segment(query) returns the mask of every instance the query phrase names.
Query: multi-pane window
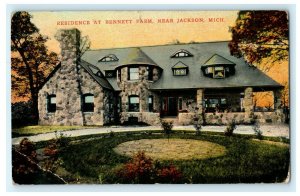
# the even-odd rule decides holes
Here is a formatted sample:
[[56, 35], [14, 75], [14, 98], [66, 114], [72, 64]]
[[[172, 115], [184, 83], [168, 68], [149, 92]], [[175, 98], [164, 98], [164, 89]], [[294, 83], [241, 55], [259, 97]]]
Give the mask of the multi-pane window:
[[109, 54], [111, 55], [108, 55], [100, 59], [99, 62], [109, 62], [118, 61], [119, 59], [113, 54]]
[[209, 112], [213, 112], [217, 110], [219, 110], [224, 111], [227, 107], [227, 99], [225, 98], [215, 97], [211, 97], [213, 98], [206, 98], [205, 101], [205, 107], [208, 113]]
[[132, 68], [128, 68], [128, 80], [138, 80], [139, 78], [139, 68], [137, 67], [130, 67]]
[[92, 94], [87, 94], [83, 95], [83, 112], [94, 112], [94, 95]]
[[148, 108], [149, 112], [153, 112], [153, 96], [149, 96], [148, 99]]
[[149, 67], [148, 65], [147, 69], [148, 75], [148, 80], [153, 80], [153, 67]]
[[120, 112], [122, 112], [122, 99], [119, 95], [118, 100], [117, 111]]
[[186, 57], [192, 57], [193, 55], [189, 52], [186, 50], [182, 49], [178, 51], [171, 56], [171, 58], [175, 58]]
[[105, 71], [105, 76], [106, 78], [110, 78], [115, 77], [115, 71], [113, 70], [109, 70]]
[[213, 77], [216, 78], [224, 78], [225, 77], [225, 73], [224, 68], [223, 66], [218, 66], [220, 67], [214, 67], [214, 73]]
[[129, 96], [129, 112], [139, 112], [139, 97], [135, 95], [131, 95], [133, 96]]
[[47, 98], [47, 110], [50, 114], [51, 113], [56, 111], [56, 95], [49, 95]]
[[183, 102], [182, 97], [179, 97], [178, 100], [178, 109], [181, 110], [182, 110]]
[[182, 76], [187, 75], [187, 68], [175, 68], [177, 69], [173, 69], [173, 75], [176, 76]]

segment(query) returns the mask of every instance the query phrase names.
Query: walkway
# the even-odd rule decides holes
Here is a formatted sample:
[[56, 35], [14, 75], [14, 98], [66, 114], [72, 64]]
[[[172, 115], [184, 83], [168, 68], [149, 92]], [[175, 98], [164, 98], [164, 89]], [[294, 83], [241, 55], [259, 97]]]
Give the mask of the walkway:
[[[114, 132], [137, 131], [162, 130], [160, 126], [112, 126], [108, 127], [96, 128], [76, 130], [57, 132], [63, 134], [68, 137], [74, 137], [86, 135], [91, 135], [95, 134], [108, 133], [112, 131]], [[281, 137], [289, 138], [289, 126], [284, 124], [278, 125], [261, 125], [260, 128], [264, 136], [268, 136]], [[28, 139], [34, 142], [45, 141], [55, 138], [55, 132], [50, 133], [40, 134], [32, 136], [27, 136]], [[234, 133], [243, 134], [254, 134], [252, 126], [242, 125], [238, 125]], [[203, 126], [202, 131], [223, 132], [227, 126]], [[195, 131], [194, 126], [174, 126], [173, 130], [188, 130]], [[20, 137], [16, 138], [12, 138], [12, 144], [15, 145], [19, 143], [24, 137]]]

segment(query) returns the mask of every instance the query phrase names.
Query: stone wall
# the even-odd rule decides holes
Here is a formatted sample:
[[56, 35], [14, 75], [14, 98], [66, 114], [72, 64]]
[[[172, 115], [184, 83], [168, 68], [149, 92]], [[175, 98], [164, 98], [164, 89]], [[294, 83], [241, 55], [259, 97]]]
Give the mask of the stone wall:
[[284, 123], [285, 121], [285, 115], [281, 112], [276, 111], [274, 112], [254, 112], [255, 118], [256, 118], [258, 122], [263, 123]]
[[[211, 125], [225, 125], [232, 121], [234, 119], [237, 124], [249, 124], [253, 123], [256, 118], [258, 122], [263, 123], [283, 123], [285, 118], [283, 113], [277, 112], [254, 112], [254, 115], [252, 119], [247, 119], [246, 114], [243, 112], [230, 112], [228, 113], [205, 113], [205, 120], [206, 124]], [[190, 112], [192, 113], [179, 113], [178, 116], [178, 125], [190, 125], [194, 124], [194, 121], [195, 113]]]
[[191, 112], [189, 113], [179, 113], [178, 116], [178, 125], [193, 125], [194, 123], [194, 121], [195, 113]]
[[[61, 67], [46, 83], [39, 92], [39, 124], [44, 125], [102, 125], [111, 122], [113, 119], [113, 114], [109, 107], [109, 100], [113, 100], [112, 92], [104, 89], [87, 73], [85, 69], [78, 65], [77, 60], [80, 35], [79, 31], [75, 29], [70, 30], [60, 30], [56, 37], [60, 42], [62, 52]], [[82, 99], [83, 95], [89, 93], [94, 94], [94, 112], [82, 112]], [[47, 99], [48, 95], [56, 95], [56, 111], [52, 113], [47, 112]]]
[[[61, 79], [61, 70], [58, 70], [54, 75], [44, 86], [39, 93], [39, 106], [40, 124], [45, 125], [101, 125], [109, 123], [114, 120], [113, 106], [115, 103], [112, 92], [104, 89], [81, 67], [79, 70], [79, 83], [71, 79]], [[82, 112], [81, 108], [82, 106], [82, 95], [90, 93], [94, 95], [94, 112]], [[56, 95], [56, 113], [51, 113], [47, 112], [47, 97], [52, 94]], [[75, 93], [79, 88], [81, 92]], [[110, 109], [110, 105], [112, 106]]]
[[[159, 78], [160, 72], [158, 68], [154, 67], [153, 72], [153, 81], [148, 81], [147, 66], [143, 65], [138, 66], [139, 70], [139, 80], [132, 80], [128, 81], [128, 66], [125, 66], [118, 69], [118, 72], [121, 71], [121, 82], [118, 77], [118, 86], [120, 87], [121, 91], [119, 95], [121, 98], [121, 102], [122, 112], [120, 115], [120, 122], [123, 123], [128, 121], [128, 116], [133, 115], [135, 117], [139, 117], [139, 121], [147, 123], [151, 121], [156, 122], [157, 120], [157, 114], [151, 116], [148, 107], [148, 97], [153, 95], [153, 111], [156, 112], [160, 110], [160, 97], [156, 93], [149, 91], [149, 87], [151, 83], [155, 81]], [[135, 95], [139, 96], [140, 104], [140, 112], [128, 112], [129, 108], [129, 95]], [[142, 118], [142, 116], [147, 116], [146, 118]], [[150, 120], [150, 118], [151, 117], [154, 119]]]
[[138, 120], [138, 122], [143, 122], [149, 125], [153, 125], [156, 126], [160, 125], [160, 115], [159, 113], [149, 112], [123, 112], [121, 113], [122, 119], [122, 123], [130, 121], [129, 120], [129, 118], [136, 117]]

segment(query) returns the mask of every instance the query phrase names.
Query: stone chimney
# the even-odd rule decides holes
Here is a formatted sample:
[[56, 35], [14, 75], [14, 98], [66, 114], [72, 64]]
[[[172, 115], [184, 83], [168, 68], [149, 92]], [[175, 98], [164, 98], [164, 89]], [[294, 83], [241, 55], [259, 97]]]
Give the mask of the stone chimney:
[[60, 78], [57, 84], [56, 105], [57, 103], [56, 119], [58, 124], [67, 125], [83, 125], [83, 117], [81, 109], [81, 99], [80, 78], [78, 74], [78, 59], [80, 51], [79, 49], [80, 45], [80, 31], [77, 29], [64, 29], [58, 31], [55, 37], [60, 42], [61, 52], [61, 68], [59, 71]]

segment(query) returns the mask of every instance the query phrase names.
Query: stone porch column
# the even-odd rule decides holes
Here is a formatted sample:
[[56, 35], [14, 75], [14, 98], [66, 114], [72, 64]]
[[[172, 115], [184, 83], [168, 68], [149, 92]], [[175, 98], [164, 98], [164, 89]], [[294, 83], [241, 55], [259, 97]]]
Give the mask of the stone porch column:
[[204, 115], [203, 114], [204, 110], [203, 112], [204, 107], [203, 109], [204, 92], [204, 89], [197, 89], [196, 102], [197, 100], [197, 108], [195, 112], [196, 112], [196, 117], [198, 117], [201, 124], [203, 123], [205, 119], [203, 119]]
[[250, 123], [253, 118], [253, 112], [254, 112], [253, 108], [254, 104], [253, 99], [253, 88], [251, 87], [247, 87], [246, 89], [245, 87], [244, 94], [244, 98], [243, 103], [245, 111], [245, 121]]
[[277, 89], [273, 91], [274, 103], [274, 110], [277, 120], [277, 122], [285, 122], [285, 116], [283, 112], [283, 107], [281, 98], [282, 96], [281, 90], [279, 89]]
[[282, 104], [281, 95], [281, 91], [277, 89], [278, 90], [274, 90], [273, 92], [274, 102], [274, 110], [282, 109]]

